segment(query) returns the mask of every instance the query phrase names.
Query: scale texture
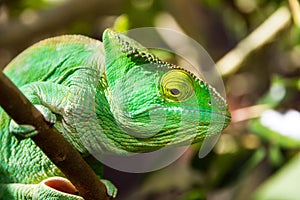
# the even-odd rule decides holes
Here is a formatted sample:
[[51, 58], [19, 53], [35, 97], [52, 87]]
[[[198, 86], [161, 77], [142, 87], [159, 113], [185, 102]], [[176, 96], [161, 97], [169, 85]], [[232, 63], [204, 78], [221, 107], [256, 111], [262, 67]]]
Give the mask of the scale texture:
[[[129, 153], [150, 152], [169, 146], [179, 146], [192, 143], [199, 142], [211, 135], [221, 132], [230, 122], [230, 116], [226, 102], [214, 88], [188, 70], [162, 61], [140, 44], [124, 35], [109, 29], [103, 33], [103, 43], [83, 36], [75, 35], [68, 35], [47, 39], [32, 46], [17, 56], [6, 68], [4, 72], [42, 113], [47, 121], [53, 124], [63, 135], [81, 154], [95, 171], [100, 179], [102, 164], [91, 157], [90, 152], [109, 152], [124, 155]], [[76, 194], [76, 190], [60, 171], [43, 153], [33, 142], [30, 137], [38, 133], [35, 128], [27, 125], [17, 125], [0, 107], [0, 159], [0, 199], [69, 199], [74, 200], [83, 198]], [[115, 197], [117, 189], [108, 181], [104, 180], [110, 195]]]

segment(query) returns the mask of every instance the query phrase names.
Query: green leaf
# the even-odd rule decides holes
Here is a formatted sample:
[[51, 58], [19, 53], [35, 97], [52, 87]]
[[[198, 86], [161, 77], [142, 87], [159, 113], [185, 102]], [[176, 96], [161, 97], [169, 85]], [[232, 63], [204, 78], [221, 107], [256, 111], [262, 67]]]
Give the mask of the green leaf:
[[299, 186], [300, 174], [300, 155], [298, 154], [277, 173], [264, 183], [253, 196], [252, 200], [299, 200], [300, 194]]

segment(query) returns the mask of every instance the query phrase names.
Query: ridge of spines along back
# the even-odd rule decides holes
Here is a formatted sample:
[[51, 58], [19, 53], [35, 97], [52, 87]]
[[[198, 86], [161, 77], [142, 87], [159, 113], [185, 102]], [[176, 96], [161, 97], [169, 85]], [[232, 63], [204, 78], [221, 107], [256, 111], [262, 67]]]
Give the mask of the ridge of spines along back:
[[203, 80], [191, 72], [184, 68], [167, 62], [163, 61], [156, 56], [152, 53], [146, 48], [144, 47], [139, 43], [133, 40], [132, 40], [134, 44], [137, 44], [138, 48], [134, 47], [127, 41], [122, 40], [122, 39], [119, 33], [115, 32], [115, 36], [118, 41], [121, 45], [122, 46], [122, 50], [120, 50], [124, 53], [129, 57], [137, 64], [146, 64], [148, 63], [152, 64], [156, 64], [158, 68], [161, 67], [166, 67], [169, 69], [179, 69], [184, 71], [188, 73], [191, 77], [200, 82], [200, 84], [204, 86], [209, 87], [208, 83], [207, 83]]
[[[169, 69], [176, 69], [185, 71], [187, 73], [194, 79], [200, 83], [201, 87], [205, 87], [212, 93], [216, 95], [225, 102], [225, 99], [210, 85], [205, 81], [190, 71], [182, 67], [163, 61], [156, 56], [138, 42], [126, 36], [122, 36], [121, 34], [113, 30], [109, 29], [109, 33], [117, 40], [121, 47], [121, 52], [125, 54], [127, 57], [131, 58], [132, 61], [137, 64], [154, 64], [157, 68], [161, 68], [166, 67]], [[126, 39], [122, 38], [126, 37]]]

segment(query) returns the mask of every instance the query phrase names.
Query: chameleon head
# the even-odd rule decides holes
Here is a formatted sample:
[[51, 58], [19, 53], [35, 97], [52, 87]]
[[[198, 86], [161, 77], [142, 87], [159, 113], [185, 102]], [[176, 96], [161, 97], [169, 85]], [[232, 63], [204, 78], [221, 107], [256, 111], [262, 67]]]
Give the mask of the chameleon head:
[[111, 30], [105, 30], [103, 40], [106, 56], [105, 70], [107, 83], [106, 96], [112, 114], [115, 121], [115, 127], [110, 127], [113, 136], [113, 140], [120, 144], [126, 150], [132, 152], [143, 152], [152, 151], [170, 145], [177, 145], [188, 144], [201, 141], [207, 136], [221, 132], [230, 123], [230, 116], [226, 102], [213, 88], [194, 74], [183, 68], [165, 62], [161, 60], [140, 44], [124, 35]]

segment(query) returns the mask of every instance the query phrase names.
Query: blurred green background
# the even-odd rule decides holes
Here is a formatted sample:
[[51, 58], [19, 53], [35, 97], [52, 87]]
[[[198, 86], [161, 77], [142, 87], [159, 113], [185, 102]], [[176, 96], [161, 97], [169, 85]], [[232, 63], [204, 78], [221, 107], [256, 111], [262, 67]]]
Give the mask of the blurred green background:
[[[223, 133], [212, 152], [202, 160], [198, 158], [199, 145], [194, 145], [178, 160], [170, 166], [158, 171], [144, 174], [131, 174], [121, 172], [105, 167], [105, 178], [110, 179], [119, 189], [118, 199], [161, 200], [198, 200], [202, 199], [215, 200], [248, 200], [296, 200], [300, 199], [300, 191], [298, 187], [300, 180], [300, 112], [300, 78], [300, 23], [298, 1], [268, 0], [113, 0], [109, 1], [91, 0], [0, 0], [0, 65], [1, 69], [20, 52], [30, 45], [42, 39], [63, 34], [82, 34], [101, 40], [102, 31], [108, 27], [115, 27], [120, 30], [149, 26], [166, 27], [181, 31], [198, 41], [207, 51], [216, 62], [233, 49], [241, 46], [247, 51], [241, 51], [239, 64], [232, 63], [235, 69], [227, 73], [222, 73], [223, 66], [219, 65], [219, 69], [223, 76], [228, 101], [232, 115], [232, 122]], [[286, 8], [286, 15], [281, 15], [272, 24], [266, 21], [270, 16], [274, 16], [277, 10]], [[264, 30], [256, 35], [256, 39], [243, 42], [254, 30]], [[259, 48], [253, 44], [261, 39], [265, 40]], [[273, 33], [273, 37], [264, 39], [267, 33]], [[260, 27], [265, 21], [268, 26]], [[286, 20], [283, 26], [280, 20]]]

